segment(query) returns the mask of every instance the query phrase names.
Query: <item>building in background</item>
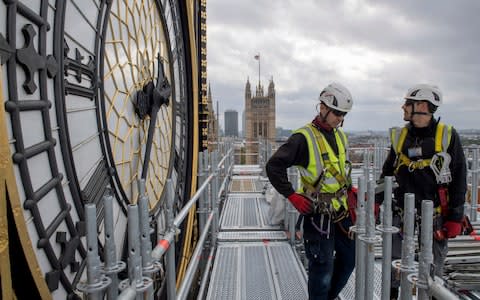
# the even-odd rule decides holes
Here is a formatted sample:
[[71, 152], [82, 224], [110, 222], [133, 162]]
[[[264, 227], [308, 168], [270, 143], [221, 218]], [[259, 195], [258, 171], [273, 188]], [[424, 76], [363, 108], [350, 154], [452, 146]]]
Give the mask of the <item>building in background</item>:
[[259, 142], [267, 142], [274, 143], [276, 138], [275, 113], [275, 86], [272, 78], [269, 83], [267, 94], [264, 94], [264, 89], [260, 81], [260, 79], [256, 87], [255, 96], [252, 97], [251, 85], [248, 78], [245, 89], [245, 125], [246, 159], [245, 158], [246, 164], [258, 164]]
[[242, 122], [241, 129], [242, 127], [240, 135], [242, 138], [245, 137], [245, 126], [246, 122], [245, 119], [246, 121], [245, 116], [245, 108], [242, 112]]
[[237, 137], [239, 136], [238, 127], [238, 112], [234, 110], [226, 110], [224, 113], [224, 129], [225, 127], [224, 136], [227, 137]]
[[208, 124], [207, 130], [208, 150], [212, 151], [216, 149], [218, 140], [218, 122], [216, 114], [215, 116], [215, 111], [213, 107], [212, 96], [210, 84], [209, 84], [208, 88], [207, 99], [207, 106], [208, 118], [207, 116]]

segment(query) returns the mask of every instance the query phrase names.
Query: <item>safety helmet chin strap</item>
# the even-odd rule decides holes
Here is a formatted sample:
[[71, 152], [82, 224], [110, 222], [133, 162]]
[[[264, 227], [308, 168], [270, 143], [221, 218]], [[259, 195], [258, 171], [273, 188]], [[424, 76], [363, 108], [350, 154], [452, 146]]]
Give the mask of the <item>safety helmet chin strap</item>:
[[319, 114], [320, 120], [322, 123], [326, 123], [326, 122], [328, 115], [332, 112], [329, 110], [326, 111], [328, 112], [324, 115], [323, 116], [320, 110]]
[[[327, 107], [327, 111], [325, 115], [322, 115], [321, 111], [319, 111], [318, 115], [321, 123], [322, 123], [321, 127], [323, 127], [328, 130], [330, 130], [334, 128], [327, 123], [327, 118], [330, 113], [331, 113], [331, 109]], [[343, 125], [344, 120], [342, 120], [342, 122], [337, 125], [336, 128], [342, 127]]]
[[326, 121], [326, 117], [327, 117], [329, 112], [324, 116], [323, 116], [320, 111], [317, 116], [313, 121], [312, 123], [319, 129], [322, 128], [328, 131], [332, 130], [333, 129]]

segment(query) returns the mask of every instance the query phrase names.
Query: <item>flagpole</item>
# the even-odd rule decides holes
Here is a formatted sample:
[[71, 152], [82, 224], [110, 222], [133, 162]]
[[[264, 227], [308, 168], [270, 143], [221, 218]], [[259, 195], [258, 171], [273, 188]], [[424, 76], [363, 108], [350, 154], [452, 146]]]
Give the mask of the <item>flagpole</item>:
[[261, 84], [260, 77], [260, 54], [258, 54], [258, 63], [259, 77], [259, 88]]
[[258, 62], [258, 72], [259, 82], [258, 87], [259, 89], [261, 84], [260, 77], [260, 53], [256, 54], [254, 57]]

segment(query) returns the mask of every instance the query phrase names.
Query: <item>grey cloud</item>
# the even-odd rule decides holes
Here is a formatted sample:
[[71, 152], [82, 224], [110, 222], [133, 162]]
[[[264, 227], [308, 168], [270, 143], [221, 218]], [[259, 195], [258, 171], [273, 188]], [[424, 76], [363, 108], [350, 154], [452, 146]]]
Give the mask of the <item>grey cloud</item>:
[[[432, 1], [377, 1], [373, 0], [355, 1], [255, 1], [251, 0], [235, 1], [209, 0], [207, 4], [208, 26], [208, 75], [213, 88], [214, 98], [226, 109], [236, 105], [238, 111], [243, 110], [244, 85], [248, 76], [253, 86], [258, 82], [257, 62], [252, 57], [259, 51], [261, 55], [261, 79], [264, 83], [273, 75], [277, 91], [277, 125], [285, 128], [301, 125], [310, 119], [303, 111], [312, 113], [316, 98], [322, 87], [334, 80], [342, 82], [351, 90], [355, 100], [354, 110], [344, 126], [365, 129], [369, 126], [388, 126], [392, 119], [402, 123], [400, 107], [403, 95], [410, 86], [420, 82], [437, 84], [443, 91], [446, 105], [438, 111], [458, 128], [478, 127], [475, 114], [470, 110], [466, 113], [462, 112], [464, 108], [478, 107], [477, 96], [480, 92], [480, 42], [479, 38], [480, 20], [477, 15], [480, 10], [480, 2], [475, 0], [452, 1], [446, 0]], [[340, 53], [332, 61], [332, 53], [322, 52], [330, 49], [339, 49]], [[375, 122], [370, 123], [372, 113], [381, 114]], [[349, 62], [349, 57], [357, 57], [357, 61]], [[342, 67], [354, 74], [346, 75]]]

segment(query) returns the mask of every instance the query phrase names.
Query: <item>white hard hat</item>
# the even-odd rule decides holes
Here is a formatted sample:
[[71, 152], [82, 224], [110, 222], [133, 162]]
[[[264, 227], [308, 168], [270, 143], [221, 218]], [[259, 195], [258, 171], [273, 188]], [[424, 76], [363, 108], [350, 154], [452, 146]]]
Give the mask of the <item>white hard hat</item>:
[[406, 93], [405, 99], [417, 101], [427, 101], [438, 107], [442, 104], [442, 94], [440, 90], [437, 86], [425, 84], [418, 84], [408, 90], [407, 95]]
[[336, 110], [344, 112], [348, 112], [351, 110], [353, 103], [352, 97], [350, 93], [347, 88], [342, 85], [338, 83], [334, 82], [325, 87], [321, 93], [320, 92], [319, 100], [323, 103], [328, 107]]

